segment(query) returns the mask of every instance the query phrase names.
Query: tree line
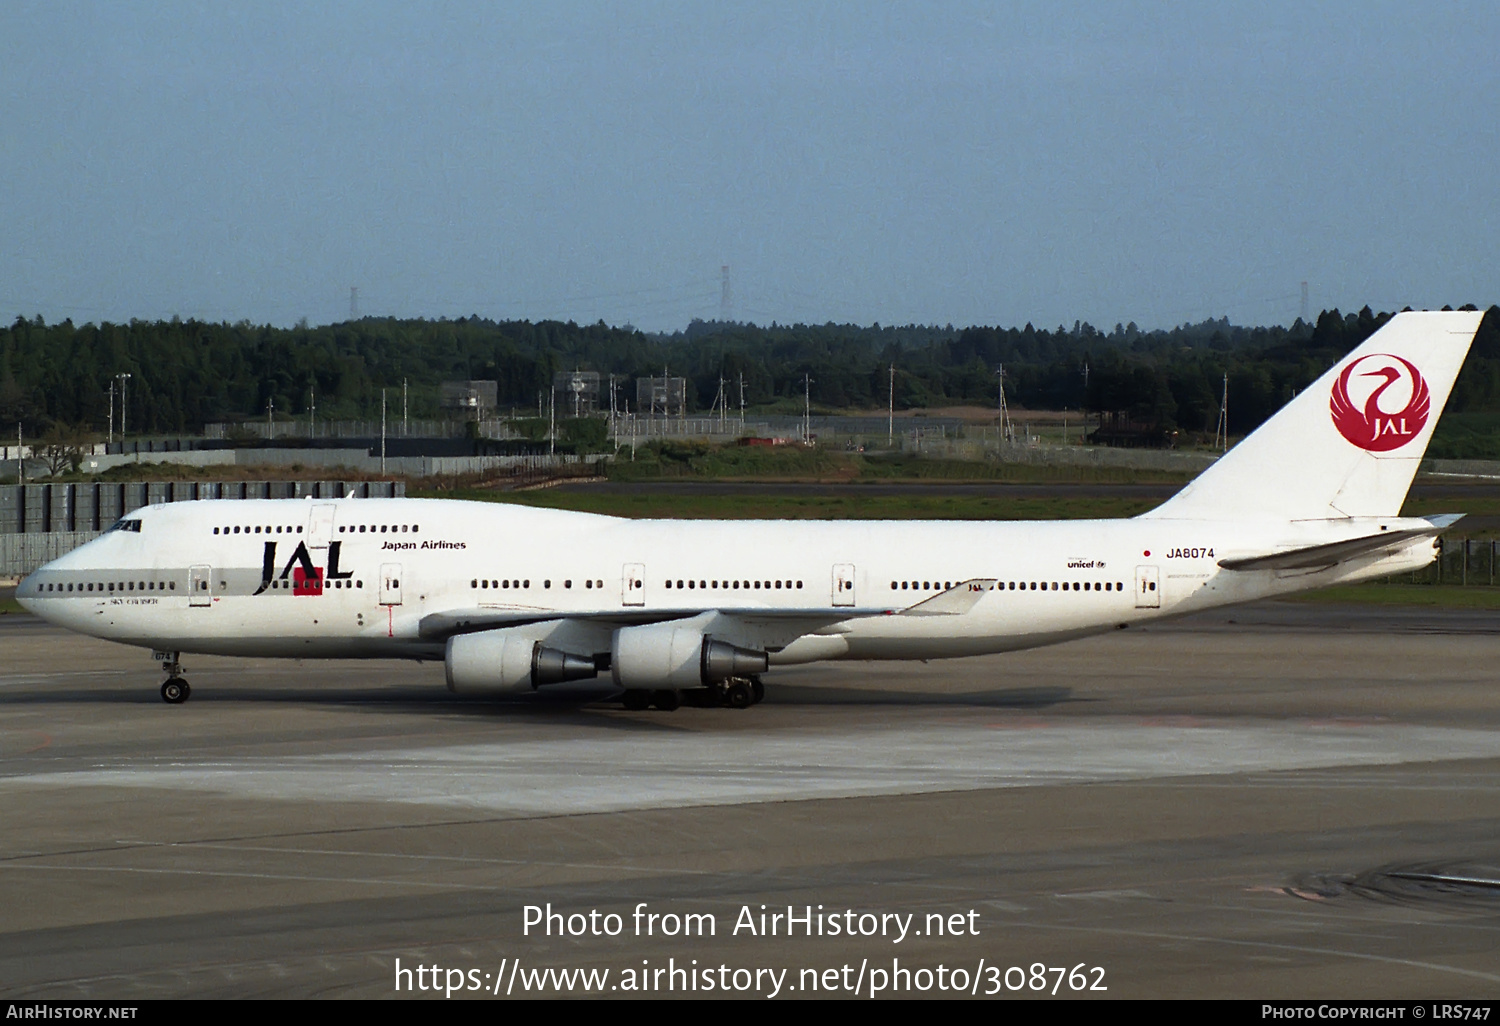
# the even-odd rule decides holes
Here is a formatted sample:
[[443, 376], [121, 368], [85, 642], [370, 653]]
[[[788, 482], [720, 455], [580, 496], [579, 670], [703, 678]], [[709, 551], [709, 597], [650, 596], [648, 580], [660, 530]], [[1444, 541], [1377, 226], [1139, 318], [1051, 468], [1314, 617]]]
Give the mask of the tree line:
[[[631, 377], [666, 373], [687, 378], [690, 409], [709, 410], [723, 386], [731, 409], [746, 406], [800, 411], [805, 377], [812, 402], [822, 410], [885, 408], [894, 376], [895, 405], [901, 409], [961, 404], [995, 406], [1002, 367], [1007, 403], [1017, 408], [1078, 410], [1188, 433], [1214, 431], [1226, 376], [1231, 428], [1237, 436], [1253, 428], [1392, 316], [1365, 308], [1354, 314], [1331, 310], [1291, 326], [1246, 327], [1219, 318], [1152, 332], [1119, 323], [1107, 332], [1082, 322], [1055, 327], [791, 325], [696, 321], [680, 332], [653, 334], [596, 323], [370, 318], [321, 326], [285, 328], [176, 319], [76, 325], [21, 318], [0, 331], [0, 424], [20, 424], [29, 435], [59, 429], [103, 431], [108, 420], [110, 380], [126, 372], [125, 415], [132, 434], [193, 433], [209, 422], [279, 415], [305, 417], [315, 401], [320, 420], [378, 416], [381, 389], [408, 388], [412, 416], [438, 416], [440, 381], [458, 379], [496, 380], [501, 411], [535, 415], [555, 371], [582, 369]], [[1489, 416], [1500, 433], [1500, 308], [1490, 307], [1450, 402], [1449, 412]]]

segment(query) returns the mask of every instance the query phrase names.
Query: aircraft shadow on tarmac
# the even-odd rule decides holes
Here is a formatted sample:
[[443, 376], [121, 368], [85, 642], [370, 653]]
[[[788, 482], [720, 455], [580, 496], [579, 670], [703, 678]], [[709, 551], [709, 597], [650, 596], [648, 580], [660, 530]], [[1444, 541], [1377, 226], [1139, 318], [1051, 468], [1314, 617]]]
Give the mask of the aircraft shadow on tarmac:
[[[192, 705], [232, 702], [260, 705], [290, 704], [433, 714], [463, 711], [501, 715], [550, 715], [617, 710], [618, 692], [602, 689], [590, 692], [546, 693], [508, 697], [454, 695], [422, 685], [359, 689], [261, 686], [226, 683], [221, 685], [205, 684], [193, 690]], [[767, 686], [766, 706], [828, 707], [875, 707], [888, 706], [1040, 709], [1078, 701], [1069, 687], [1034, 687], [991, 689], [955, 693], [772, 683]], [[156, 689], [124, 684], [108, 688], [42, 685], [0, 692], [0, 707], [103, 704], [112, 705], [161, 705]], [[714, 707], [708, 693], [683, 692], [683, 709]], [[669, 717], [671, 713], [650, 712], [640, 716]]]

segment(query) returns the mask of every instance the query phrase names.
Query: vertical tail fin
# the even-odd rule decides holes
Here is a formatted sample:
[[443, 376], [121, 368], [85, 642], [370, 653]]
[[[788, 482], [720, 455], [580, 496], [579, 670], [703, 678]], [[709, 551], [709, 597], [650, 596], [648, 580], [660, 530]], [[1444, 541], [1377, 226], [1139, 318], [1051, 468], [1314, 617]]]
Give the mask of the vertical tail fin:
[[1397, 516], [1483, 315], [1479, 312], [1406, 312], [1396, 316], [1170, 500], [1143, 517], [1169, 519], [1292, 520]]

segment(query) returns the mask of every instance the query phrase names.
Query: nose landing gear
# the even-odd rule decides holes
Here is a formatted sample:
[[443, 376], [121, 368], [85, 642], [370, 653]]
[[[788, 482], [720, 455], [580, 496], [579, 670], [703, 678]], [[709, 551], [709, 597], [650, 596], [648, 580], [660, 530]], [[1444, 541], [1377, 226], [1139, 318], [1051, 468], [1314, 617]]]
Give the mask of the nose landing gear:
[[191, 690], [187, 680], [182, 677], [182, 668], [178, 658], [178, 653], [167, 653], [162, 661], [162, 668], [168, 675], [168, 679], [161, 684], [160, 693], [163, 701], [172, 704], [181, 704], [189, 698]]

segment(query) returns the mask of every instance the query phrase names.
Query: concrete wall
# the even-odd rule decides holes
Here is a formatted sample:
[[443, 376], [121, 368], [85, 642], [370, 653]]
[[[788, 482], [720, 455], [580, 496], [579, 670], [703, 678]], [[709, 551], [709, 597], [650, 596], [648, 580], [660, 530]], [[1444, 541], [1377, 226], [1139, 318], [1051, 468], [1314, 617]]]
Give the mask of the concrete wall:
[[348, 449], [251, 449], [171, 451], [89, 457], [84, 462], [84, 471], [95, 472], [124, 464], [153, 463], [192, 466], [226, 465], [325, 468], [343, 468], [354, 472], [408, 477], [451, 476], [513, 469], [540, 470], [583, 463], [594, 463], [611, 459], [609, 454], [593, 454], [581, 457], [569, 454], [525, 456], [425, 457], [386, 457], [383, 470], [380, 458], [361, 448]]
[[353, 491], [358, 497], [394, 497], [406, 494], [404, 482], [316, 481], [111, 482], [107, 483], [0, 485], [0, 534], [101, 531], [129, 511], [151, 504], [202, 499], [342, 497]]
[[0, 485], [0, 579], [15, 579], [94, 538], [120, 517], [136, 509], [155, 503], [209, 499], [281, 498], [342, 498], [353, 492], [356, 497], [404, 497], [405, 482], [323, 481], [148, 482], [28, 485]]

